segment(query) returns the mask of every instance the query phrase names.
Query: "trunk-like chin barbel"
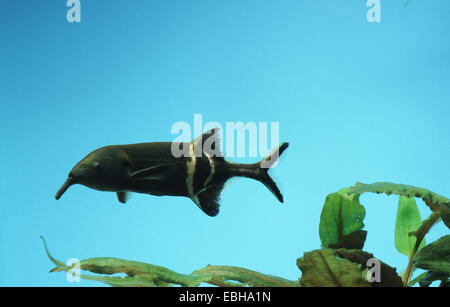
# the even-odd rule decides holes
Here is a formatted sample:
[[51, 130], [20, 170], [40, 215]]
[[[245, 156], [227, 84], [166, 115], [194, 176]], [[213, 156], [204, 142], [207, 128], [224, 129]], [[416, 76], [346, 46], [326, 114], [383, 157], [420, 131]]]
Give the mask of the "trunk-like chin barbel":
[[55, 196], [55, 199], [58, 200], [64, 193], [69, 187], [75, 183], [72, 177], [69, 177], [58, 191]]

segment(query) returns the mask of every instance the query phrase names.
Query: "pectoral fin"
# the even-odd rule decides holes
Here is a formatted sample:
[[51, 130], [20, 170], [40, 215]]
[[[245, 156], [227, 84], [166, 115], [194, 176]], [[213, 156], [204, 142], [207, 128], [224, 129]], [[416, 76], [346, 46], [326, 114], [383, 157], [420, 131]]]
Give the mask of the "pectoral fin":
[[176, 165], [173, 163], [162, 163], [153, 166], [136, 171], [130, 174], [131, 179], [139, 179], [137, 180], [146, 179], [161, 180], [169, 177], [176, 172]]
[[119, 201], [120, 202], [124, 204], [125, 204], [129, 197], [129, 192], [123, 191], [125, 192], [117, 192], [117, 197]]

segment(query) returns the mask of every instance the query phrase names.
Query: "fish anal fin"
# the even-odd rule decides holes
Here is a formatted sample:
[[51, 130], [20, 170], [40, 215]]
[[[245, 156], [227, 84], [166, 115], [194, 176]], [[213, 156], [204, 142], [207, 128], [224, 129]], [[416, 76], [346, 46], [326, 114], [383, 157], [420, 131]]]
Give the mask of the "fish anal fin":
[[209, 216], [214, 217], [219, 213], [220, 201], [220, 194], [224, 186], [223, 184], [216, 184], [218, 185], [213, 185], [204, 190], [197, 194], [193, 200], [202, 211]]
[[127, 201], [129, 197], [129, 192], [125, 191], [120, 191], [122, 192], [116, 192], [118, 200], [120, 201], [118, 202], [125, 204]]

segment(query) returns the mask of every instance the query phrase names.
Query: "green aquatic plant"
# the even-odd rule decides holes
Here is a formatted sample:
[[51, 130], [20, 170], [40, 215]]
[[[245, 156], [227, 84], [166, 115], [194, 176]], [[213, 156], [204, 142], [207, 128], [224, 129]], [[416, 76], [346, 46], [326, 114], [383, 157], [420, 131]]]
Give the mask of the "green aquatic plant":
[[[112, 286], [169, 286], [176, 285], [192, 287], [208, 284], [217, 286], [284, 287], [322, 287], [345, 286], [358, 287], [381, 286], [400, 287], [417, 285], [427, 287], [434, 281], [439, 281], [441, 286], [450, 286], [450, 235], [445, 236], [426, 246], [425, 236], [434, 224], [443, 221], [450, 229], [450, 200], [426, 189], [406, 185], [380, 182], [372, 184], [357, 183], [353, 187], [342, 189], [327, 196], [320, 216], [319, 235], [321, 242], [321, 249], [304, 253], [297, 261], [297, 265], [302, 273], [300, 278], [294, 281], [233, 266], [217, 266], [209, 265], [190, 274], [181, 274], [161, 266], [109, 257], [90, 258], [70, 265], [56, 259], [50, 254], [45, 239], [41, 236], [48, 257], [57, 266], [49, 272], [65, 271], [70, 273], [76, 268], [96, 274], [79, 274], [80, 278], [99, 281]], [[367, 234], [363, 223], [366, 213], [364, 206], [359, 202], [360, 195], [367, 192], [399, 195], [395, 229], [395, 248], [409, 258], [405, 271], [399, 275], [395, 269], [363, 249]], [[422, 221], [415, 199], [420, 197], [432, 211], [429, 217]], [[416, 268], [426, 270], [411, 280]], [[111, 276], [118, 273], [126, 274], [126, 276]]]

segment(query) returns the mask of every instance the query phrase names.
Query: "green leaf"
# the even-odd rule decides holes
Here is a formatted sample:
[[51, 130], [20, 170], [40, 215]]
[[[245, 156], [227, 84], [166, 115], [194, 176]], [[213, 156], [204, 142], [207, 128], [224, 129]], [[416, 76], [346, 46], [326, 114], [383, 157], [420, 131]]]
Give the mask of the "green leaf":
[[[401, 196], [399, 197], [395, 229], [395, 246], [398, 251], [403, 254], [410, 258], [416, 242], [417, 238], [409, 235], [409, 233], [416, 230], [421, 226], [422, 222], [420, 214], [414, 198]], [[419, 249], [425, 246], [425, 240], [422, 240], [420, 244]]]
[[[127, 277], [115, 277], [100, 275], [90, 275], [80, 274], [80, 278], [99, 281], [112, 286], [119, 286], [123, 287], [132, 286], [168, 286], [172, 284], [178, 284], [184, 286], [198, 286], [203, 281], [203, 277], [180, 274], [163, 267], [140, 262], [124, 260], [116, 258], [106, 257], [97, 257], [80, 261], [80, 269], [94, 273], [110, 275], [118, 273], [125, 273]], [[56, 266], [50, 272], [66, 271], [67, 272], [73, 268], [73, 266], [67, 266], [64, 262], [57, 260], [51, 256], [46, 244], [45, 239], [41, 236], [47, 254], [49, 258]]]
[[[418, 281], [421, 287], [429, 287], [433, 281], [440, 281], [445, 284], [449, 284], [446, 286], [450, 286], [450, 284], [449, 275], [447, 274], [438, 273], [429, 271], [418, 276], [421, 277]], [[424, 275], [426, 276], [421, 276]]]
[[[143, 286], [150, 287], [179, 285], [189, 287], [198, 286], [202, 283], [208, 283], [219, 286], [248, 286], [271, 287], [291, 287], [300, 285], [298, 281], [292, 281], [279, 277], [264, 274], [238, 267], [224, 266], [208, 266], [191, 274], [181, 274], [160, 266], [140, 262], [132, 261], [109, 257], [97, 257], [80, 261], [80, 270], [88, 271], [99, 275], [90, 275], [80, 274], [80, 278], [91, 280], [99, 281], [112, 286], [121, 287], [130, 287]], [[48, 249], [44, 238], [41, 236], [48, 258], [57, 266], [49, 272], [70, 271], [74, 266], [68, 266], [62, 262], [52, 257]], [[125, 273], [127, 277], [105, 276], [117, 273]]]
[[[349, 239], [344, 237], [351, 234], [356, 231], [361, 230], [364, 226], [363, 220], [365, 216], [365, 209], [359, 202], [357, 198], [351, 198], [347, 195], [342, 194], [341, 192], [330, 194], [328, 195], [324, 204], [321, 215], [319, 227], [319, 234], [323, 247], [327, 247], [347, 239]], [[349, 236], [353, 239], [357, 238], [364, 240], [358, 244], [364, 244], [365, 235], [356, 233], [356, 236]], [[346, 247], [342, 245], [338, 247]]]
[[416, 267], [434, 272], [439, 273], [450, 275], [450, 235], [447, 235], [428, 245], [421, 249], [416, 255], [414, 259], [413, 263]]
[[336, 193], [341, 195], [350, 200], [352, 200], [359, 203], [359, 200], [360, 194], [352, 193], [354, 194], [349, 194], [348, 192], [349, 188], [343, 188], [336, 192]]
[[[246, 286], [253, 287], [296, 287], [300, 286], [298, 281], [291, 281], [280, 277], [263, 274], [250, 270], [238, 267], [228, 266], [215, 266], [209, 265], [204, 268], [193, 272], [192, 275], [201, 276], [205, 282], [218, 286], [231, 287], [235, 287], [237, 286], [242, 287]], [[238, 282], [231, 282], [236, 281]]]
[[423, 272], [408, 283], [407, 286], [411, 287], [415, 285], [415, 284], [419, 282], [419, 284], [421, 280], [426, 277], [427, 273], [428, 272]]
[[442, 220], [446, 226], [450, 229], [450, 212], [442, 212], [441, 215]]
[[302, 273], [300, 284], [307, 287], [367, 287], [371, 285], [367, 280], [363, 278], [363, 273], [359, 265], [343, 258], [337, 256], [334, 250], [323, 249], [310, 252], [305, 252], [302, 258], [297, 259], [297, 264]]
[[439, 195], [429, 190], [422, 188], [411, 186], [409, 185], [397, 184], [386, 182], [379, 182], [372, 184], [365, 184], [357, 182], [353, 187], [349, 188], [348, 193], [349, 195], [356, 194], [360, 195], [367, 192], [371, 192], [379, 194], [384, 193], [388, 195], [394, 194], [409, 197], [417, 197], [422, 199], [430, 208], [434, 212], [438, 212], [446, 215], [450, 213], [450, 199]]

